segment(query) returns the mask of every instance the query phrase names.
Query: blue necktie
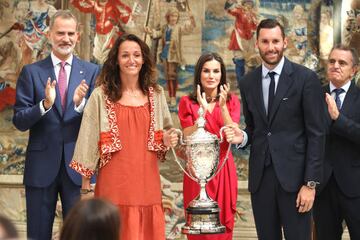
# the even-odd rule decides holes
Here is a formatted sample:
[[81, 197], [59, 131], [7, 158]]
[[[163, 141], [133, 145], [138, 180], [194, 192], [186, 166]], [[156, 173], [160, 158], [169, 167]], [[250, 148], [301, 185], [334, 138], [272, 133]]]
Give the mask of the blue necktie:
[[275, 77], [274, 77], [276, 73], [274, 72], [269, 72], [268, 74], [271, 80], [270, 81], [269, 89], [268, 94], [268, 105], [267, 112], [268, 116], [270, 115], [270, 111], [274, 100], [275, 94]]
[[345, 91], [341, 88], [336, 88], [338, 89], [334, 89], [333, 92], [335, 92], [335, 100], [338, 110], [342, 109], [341, 108], [341, 105], [340, 94], [344, 92]]

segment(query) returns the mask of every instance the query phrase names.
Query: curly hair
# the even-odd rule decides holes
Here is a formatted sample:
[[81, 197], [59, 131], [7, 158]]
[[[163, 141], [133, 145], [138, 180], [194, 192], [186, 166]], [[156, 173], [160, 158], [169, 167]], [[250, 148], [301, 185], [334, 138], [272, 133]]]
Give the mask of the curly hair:
[[143, 93], [147, 95], [149, 87], [153, 87], [155, 90], [159, 90], [159, 87], [157, 83], [156, 70], [150, 50], [146, 43], [141, 40], [140, 38], [133, 34], [124, 34], [117, 39], [111, 49], [103, 66], [99, 77], [96, 82], [96, 86], [101, 86], [104, 92], [112, 102], [116, 102], [121, 99], [122, 93], [122, 82], [120, 74], [120, 69], [118, 61], [118, 54], [120, 46], [123, 42], [127, 41], [131, 41], [135, 42], [139, 45], [141, 50], [142, 56], [144, 62], [141, 68], [139, 75], [139, 81], [140, 87]]
[[[215, 60], [220, 63], [221, 73], [221, 77], [219, 85], [217, 87], [217, 92], [219, 95], [220, 91], [220, 86], [226, 84], [227, 84], [226, 74], [226, 70], [225, 65], [223, 60], [219, 54], [212, 52], [208, 52], [210, 53], [205, 53], [200, 56], [195, 66], [194, 80], [193, 85], [193, 92], [189, 94], [190, 99], [191, 99], [196, 102], [197, 102], [197, 85], [200, 85], [200, 91], [204, 93], [203, 85], [202, 87], [201, 80], [201, 74], [204, 64], [209, 61]], [[219, 97], [220, 96], [217, 96], [217, 101]], [[228, 98], [229, 100], [229, 96], [228, 94]]]

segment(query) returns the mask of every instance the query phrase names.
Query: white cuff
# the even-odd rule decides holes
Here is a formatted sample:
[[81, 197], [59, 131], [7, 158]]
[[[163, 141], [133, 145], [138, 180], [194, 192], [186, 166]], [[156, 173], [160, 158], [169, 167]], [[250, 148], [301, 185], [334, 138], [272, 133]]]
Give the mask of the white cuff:
[[74, 104], [74, 110], [79, 113], [82, 113], [84, 109], [86, 103], [86, 99], [84, 98], [83, 97], [82, 101], [79, 106], [76, 107]]
[[44, 105], [44, 103], [45, 99], [43, 99], [42, 101], [41, 99], [40, 105], [39, 103], [41, 116], [45, 115], [49, 110], [51, 110], [52, 107], [48, 108], [50, 109], [45, 110]]
[[238, 144], [236, 144], [236, 148], [238, 149], [242, 148], [247, 144], [248, 140], [248, 136], [246, 132], [242, 130], [241, 130], [243, 133], [243, 139], [242, 143]]

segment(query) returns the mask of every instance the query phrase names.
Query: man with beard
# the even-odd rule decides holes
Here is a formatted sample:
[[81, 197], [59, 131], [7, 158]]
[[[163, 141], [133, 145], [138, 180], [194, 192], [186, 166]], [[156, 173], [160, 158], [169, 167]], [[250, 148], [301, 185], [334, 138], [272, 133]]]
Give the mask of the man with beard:
[[320, 113], [324, 112], [324, 101], [320, 81], [314, 72], [300, 65], [293, 63], [282, 55], [288, 43], [283, 28], [276, 20], [266, 19], [261, 21], [257, 28], [256, 44], [263, 62], [258, 68], [246, 75], [240, 83], [241, 96], [246, 126], [244, 131], [234, 127], [235, 137], [228, 140], [234, 143], [239, 143], [238, 148], [245, 147], [251, 145], [249, 164], [249, 188], [256, 227], [259, 239], [274, 240], [282, 240], [282, 227], [286, 239], [297, 240], [311, 240], [311, 210], [314, 202], [316, 185], [320, 183], [325, 136], [324, 116]]
[[328, 58], [327, 67], [327, 79], [330, 83], [324, 87], [326, 94], [325, 98], [327, 105], [326, 117], [329, 128], [327, 138], [325, 151], [324, 174], [324, 180], [322, 185], [320, 185], [319, 192], [317, 199], [314, 205], [314, 217], [316, 229], [317, 240], [340, 240], [343, 232], [343, 221], [345, 220], [351, 239], [360, 239], [360, 189], [359, 185], [360, 179], [360, 99], [360, 90], [353, 80], [355, 74], [359, 63], [359, 58], [355, 49], [342, 45], [336, 45], [331, 51]]
[[26, 193], [27, 235], [29, 239], [42, 240], [49, 240], [52, 236], [52, 227], [54, 219], [58, 194], [60, 196], [64, 218], [79, 197], [81, 181], [81, 176], [68, 166], [72, 157], [85, 103], [92, 90], [99, 71], [99, 66], [80, 60], [72, 54], [79, 37], [78, 28], [78, 23], [74, 15], [68, 11], [57, 11], [51, 20], [48, 36], [49, 40], [52, 45], [52, 51], [50, 56], [43, 60], [23, 67], [18, 79], [16, 89], [16, 102], [14, 108], [13, 122], [17, 129], [24, 131], [30, 130], [25, 162], [24, 181]]

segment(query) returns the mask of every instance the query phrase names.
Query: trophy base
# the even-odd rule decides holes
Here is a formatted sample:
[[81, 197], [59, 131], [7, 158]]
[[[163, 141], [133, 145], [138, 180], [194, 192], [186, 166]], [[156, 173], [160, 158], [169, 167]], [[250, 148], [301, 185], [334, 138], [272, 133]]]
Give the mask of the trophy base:
[[220, 208], [196, 208], [188, 207], [186, 210], [186, 224], [182, 228], [182, 234], [191, 234], [195, 235], [202, 234], [217, 234], [225, 232], [225, 226], [221, 225], [219, 217]]

